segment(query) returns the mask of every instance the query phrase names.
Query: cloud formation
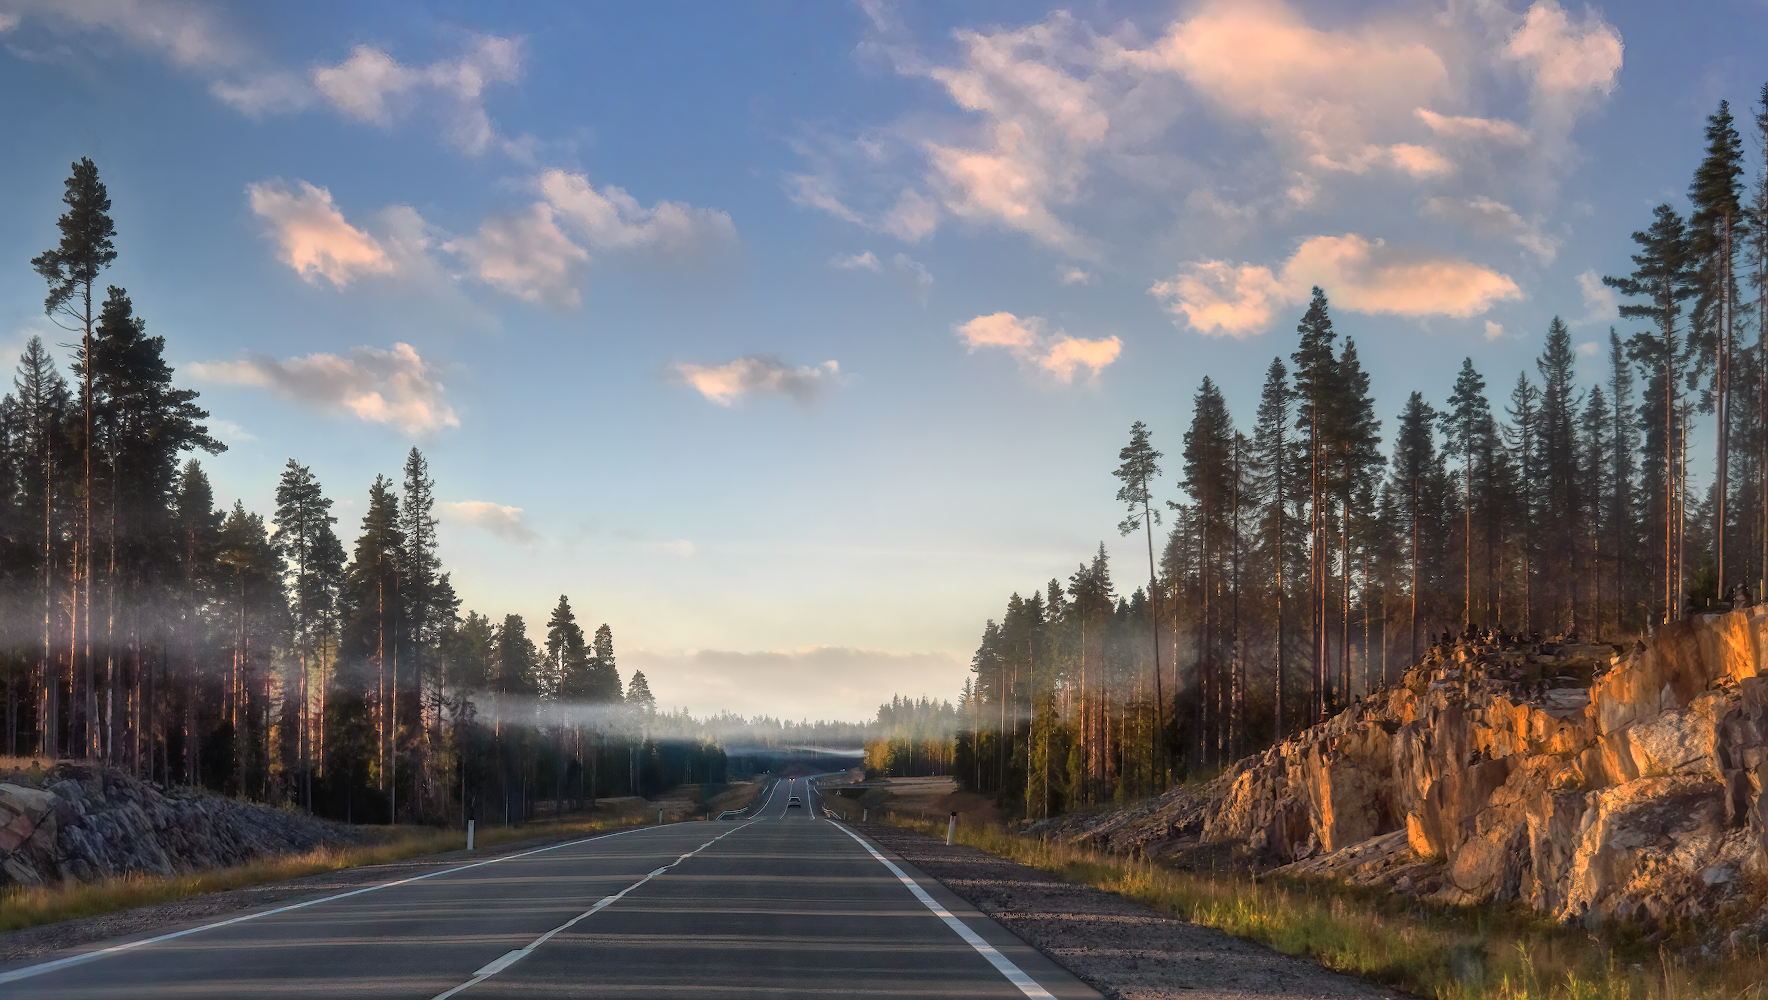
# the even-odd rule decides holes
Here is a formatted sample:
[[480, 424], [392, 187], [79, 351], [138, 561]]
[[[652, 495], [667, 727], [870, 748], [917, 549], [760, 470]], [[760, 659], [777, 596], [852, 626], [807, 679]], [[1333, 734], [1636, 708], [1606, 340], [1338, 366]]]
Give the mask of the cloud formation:
[[407, 433], [425, 436], [460, 423], [448, 401], [436, 368], [422, 359], [411, 345], [402, 342], [387, 350], [364, 346], [351, 349], [348, 358], [322, 353], [284, 360], [250, 352], [233, 361], [198, 363], [188, 366], [194, 376], [212, 382], [265, 388], [285, 399], [324, 412], [346, 411], [365, 421], [392, 425]]
[[246, 185], [251, 210], [267, 222], [269, 234], [279, 247], [279, 258], [311, 284], [323, 277], [341, 289], [361, 274], [389, 274], [395, 266], [379, 242], [368, 233], [349, 224], [334, 204], [330, 191], [300, 180], [291, 185], [279, 179]]
[[1065, 384], [1072, 382], [1077, 373], [1084, 368], [1088, 377], [1093, 378], [1117, 359], [1123, 345], [1119, 337], [1092, 339], [1073, 337], [1059, 330], [1050, 335], [1044, 332], [1045, 322], [1039, 317], [1019, 317], [1007, 311], [975, 318], [957, 327], [955, 332], [972, 353], [982, 348], [999, 348], [1007, 351], [1023, 363]]
[[439, 518], [446, 523], [462, 523], [507, 541], [521, 545], [532, 545], [540, 539], [525, 521], [524, 508], [502, 505], [486, 501], [456, 501], [436, 504]]
[[754, 355], [736, 359], [723, 365], [712, 366], [681, 362], [670, 367], [673, 379], [698, 391], [707, 399], [720, 406], [730, 407], [746, 396], [760, 394], [785, 395], [801, 403], [810, 403], [841, 381], [838, 362], [831, 360], [817, 366], [791, 366], [772, 355]]
[[727, 212], [695, 208], [680, 202], [660, 201], [647, 209], [620, 187], [608, 185], [598, 191], [584, 174], [555, 169], [544, 172], [535, 180], [538, 188], [556, 214], [581, 235], [592, 249], [626, 251], [650, 248], [665, 254], [683, 255], [695, 253], [719, 244], [736, 242], [736, 230]]
[[588, 253], [570, 240], [557, 226], [551, 206], [537, 201], [521, 211], [484, 220], [475, 234], [444, 242], [441, 249], [458, 255], [467, 263], [469, 275], [486, 285], [524, 301], [574, 307], [581, 302], [580, 275], [590, 258]]
[[523, 67], [520, 41], [491, 35], [477, 35], [459, 58], [438, 60], [425, 66], [404, 66], [382, 49], [359, 44], [343, 63], [313, 69], [310, 82], [321, 96], [347, 118], [385, 128], [404, 118], [412, 107], [427, 100], [435, 101], [451, 142], [473, 156], [483, 152], [497, 137], [484, 106], [483, 95], [487, 85], [515, 83]]
[[1462, 259], [1387, 246], [1383, 241], [1348, 235], [1308, 237], [1277, 273], [1264, 266], [1211, 259], [1186, 265], [1174, 277], [1155, 283], [1149, 290], [1175, 316], [1200, 333], [1244, 337], [1265, 331], [1279, 309], [1307, 302], [1312, 286], [1323, 287], [1337, 308], [1358, 312], [1416, 317], [1439, 316], [1466, 318], [1479, 314], [1495, 303], [1521, 297], [1519, 286], [1506, 275]]
[[925, 306], [929, 300], [934, 283], [934, 278], [926, 266], [902, 253], [893, 254], [888, 265], [870, 250], [857, 254], [836, 256], [829, 261], [829, 266], [838, 270], [862, 270], [886, 276], [918, 304]]

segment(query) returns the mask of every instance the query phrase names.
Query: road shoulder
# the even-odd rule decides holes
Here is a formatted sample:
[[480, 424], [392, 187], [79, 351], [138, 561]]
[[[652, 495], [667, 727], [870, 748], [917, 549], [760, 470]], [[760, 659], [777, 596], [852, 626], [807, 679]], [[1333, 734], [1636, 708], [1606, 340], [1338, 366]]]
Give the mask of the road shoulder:
[[855, 830], [993, 920], [1105, 996], [1129, 1000], [1290, 998], [1301, 1000], [1397, 1000], [1406, 994], [1324, 969], [1316, 963], [1162, 914], [1110, 892], [1062, 881], [1050, 873], [962, 846], [948, 846], [936, 838], [884, 824], [853, 824]]

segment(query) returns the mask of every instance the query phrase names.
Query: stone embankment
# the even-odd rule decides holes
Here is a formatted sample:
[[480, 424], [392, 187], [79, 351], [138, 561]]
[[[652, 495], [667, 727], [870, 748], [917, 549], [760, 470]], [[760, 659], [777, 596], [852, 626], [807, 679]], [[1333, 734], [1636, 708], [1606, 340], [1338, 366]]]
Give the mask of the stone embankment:
[[1132, 809], [1038, 823], [1036, 829], [1108, 850], [1158, 857], [1227, 854], [1255, 869], [1338, 878], [1447, 902], [1515, 901], [1569, 922], [1638, 921], [1649, 933], [1670, 925], [1696, 928], [1707, 942], [1755, 949], [1768, 938], [1768, 620], [1768, 605], [1666, 625], [1648, 646], [1453, 643], [1436, 647], [1400, 681], [1296, 737], [1236, 764], [1207, 785], [1181, 788]]
[[320, 820], [305, 814], [235, 801], [209, 792], [180, 788], [166, 789], [110, 770], [63, 762], [46, 770], [0, 772], [0, 888], [14, 884], [37, 885], [71, 879], [86, 880], [129, 874], [174, 875], [239, 864], [264, 857], [367, 842], [375, 838], [373, 830]]

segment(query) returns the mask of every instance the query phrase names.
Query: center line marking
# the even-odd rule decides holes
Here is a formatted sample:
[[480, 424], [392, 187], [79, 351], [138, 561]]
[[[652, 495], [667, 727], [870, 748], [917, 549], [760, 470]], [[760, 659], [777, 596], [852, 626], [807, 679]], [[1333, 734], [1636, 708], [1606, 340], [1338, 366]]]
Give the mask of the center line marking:
[[617, 901], [654, 878], [721, 839], [743, 828], [738, 826], [704, 843], [694, 850], [679, 856], [676, 861], [652, 871], [643, 878], [615, 894], [604, 897], [587, 910], [538, 937], [524, 948], [508, 952], [475, 972], [473, 978], [437, 995], [431, 1000], [446, 1000], [507, 969], [559, 934]]
[[1055, 1000], [1054, 996], [1015, 964], [937, 902], [914, 880], [862, 838], [839, 823], [830, 824], [847, 834], [888, 869], [928, 908], [980, 954], [1027, 997]]

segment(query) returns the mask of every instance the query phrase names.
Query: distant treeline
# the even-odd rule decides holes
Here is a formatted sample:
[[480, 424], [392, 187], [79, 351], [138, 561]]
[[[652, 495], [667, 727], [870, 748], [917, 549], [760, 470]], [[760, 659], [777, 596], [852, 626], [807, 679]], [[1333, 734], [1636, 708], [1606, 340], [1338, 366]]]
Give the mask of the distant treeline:
[[[1768, 161], [1749, 167], [1727, 103], [1707, 120], [1707, 148], [1688, 191], [1688, 215], [1667, 203], [1635, 234], [1631, 273], [1602, 279], [1624, 299], [1619, 316], [1637, 326], [1589, 347], [1604, 373], [1595, 385], [1579, 386], [1570, 329], [1554, 317], [1532, 372], [1519, 372], [1496, 414], [1483, 376], [1467, 358], [1452, 384], [1411, 394], [1395, 417], [1387, 449], [1356, 343], [1335, 330], [1326, 293], [1315, 288], [1291, 356], [1272, 360], [1250, 426], [1241, 431], [1215, 381], [1202, 379], [1183, 438], [1180, 503], [1152, 499], [1162, 457], [1148, 428], [1138, 421], [1116, 470], [1142, 584], [1125, 598], [1114, 585], [1104, 547], [1065, 582], [1056, 579], [987, 624], [962, 699], [953, 770], [968, 788], [995, 795], [1004, 808], [1030, 815], [1153, 793], [1186, 776], [1206, 773], [1324, 718], [1395, 676], [1443, 632], [1628, 639], [1684, 614], [1761, 596], [1768, 584]], [[1714, 475], [1703, 490], [1691, 485], [1689, 455], [1696, 433], [1710, 433]], [[1754, 120], [1761, 155], [1768, 158], [1768, 86]], [[1163, 511], [1174, 524], [1156, 537]]]

